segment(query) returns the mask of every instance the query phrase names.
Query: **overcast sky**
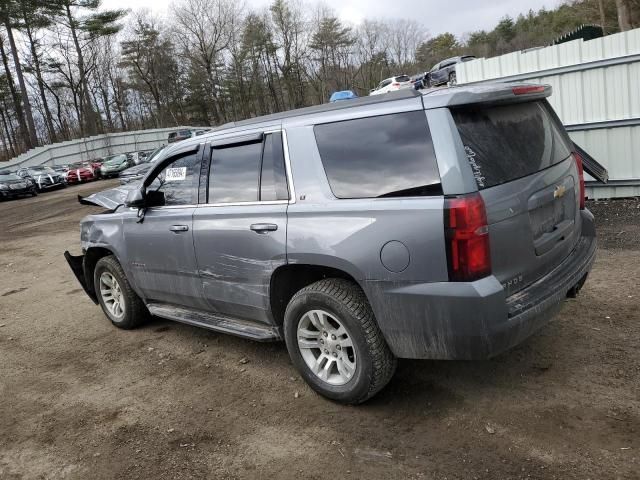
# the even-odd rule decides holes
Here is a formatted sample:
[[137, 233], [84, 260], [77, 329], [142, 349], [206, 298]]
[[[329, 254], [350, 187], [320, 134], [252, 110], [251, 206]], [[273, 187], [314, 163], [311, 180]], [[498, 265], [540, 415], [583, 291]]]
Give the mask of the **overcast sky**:
[[[356, 24], [364, 18], [407, 18], [414, 19], [423, 23], [432, 36], [449, 31], [459, 36], [468, 32], [481, 29], [492, 29], [504, 15], [516, 16], [531, 9], [537, 10], [543, 7], [554, 9], [562, 0], [324, 0], [324, 3], [333, 9], [341, 19]], [[134, 8], [146, 7], [158, 13], [166, 13], [171, 0], [102, 0], [105, 8]], [[245, 0], [249, 6], [261, 8], [270, 4], [272, 0]]]

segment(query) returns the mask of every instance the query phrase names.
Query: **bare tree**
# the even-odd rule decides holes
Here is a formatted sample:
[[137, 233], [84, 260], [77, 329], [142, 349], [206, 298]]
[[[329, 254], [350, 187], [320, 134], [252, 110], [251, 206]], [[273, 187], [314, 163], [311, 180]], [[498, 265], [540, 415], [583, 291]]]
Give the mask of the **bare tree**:
[[213, 119], [217, 123], [226, 120], [224, 105], [220, 98], [221, 76], [223, 64], [223, 53], [228, 47], [234, 31], [239, 28], [242, 15], [242, 8], [233, 0], [184, 0], [178, 4], [173, 4], [172, 9], [176, 32], [176, 38], [182, 48], [182, 52], [196, 67], [204, 70], [211, 102]]

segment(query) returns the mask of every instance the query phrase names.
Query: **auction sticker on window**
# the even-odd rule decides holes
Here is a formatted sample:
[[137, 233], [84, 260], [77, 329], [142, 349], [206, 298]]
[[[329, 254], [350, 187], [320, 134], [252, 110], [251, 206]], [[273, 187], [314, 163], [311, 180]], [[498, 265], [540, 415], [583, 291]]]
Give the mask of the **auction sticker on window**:
[[187, 167], [175, 167], [173, 168], [169, 168], [166, 170], [165, 179], [166, 182], [184, 181], [186, 179], [186, 175]]

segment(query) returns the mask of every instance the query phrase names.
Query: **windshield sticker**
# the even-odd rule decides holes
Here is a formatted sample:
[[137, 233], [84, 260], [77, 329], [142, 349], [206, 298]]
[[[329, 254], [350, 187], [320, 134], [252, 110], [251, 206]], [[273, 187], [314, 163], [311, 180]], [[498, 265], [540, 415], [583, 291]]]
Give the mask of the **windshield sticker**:
[[471, 147], [465, 145], [464, 147], [468, 160], [473, 172], [473, 174], [478, 186], [481, 188], [485, 187], [485, 178], [482, 174], [481, 168], [475, 160], [476, 154]]
[[186, 173], [187, 167], [175, 167], [173, 168], [169, 168], [166, 170], [165, 179], [166, 182], [184, 181], [186, 178]]

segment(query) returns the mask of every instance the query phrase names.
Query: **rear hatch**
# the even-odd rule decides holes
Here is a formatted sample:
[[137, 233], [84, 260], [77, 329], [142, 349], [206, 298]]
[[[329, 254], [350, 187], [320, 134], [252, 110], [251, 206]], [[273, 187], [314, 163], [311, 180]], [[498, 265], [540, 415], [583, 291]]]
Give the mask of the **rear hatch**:
[[495, 105], [473, 105], [451, 109], [479, 190], [485, 204], [489, 229], [492, 272], [503, 285], [508, 296], [515, 293], [551, 271], [567, 257], [579, 239], [581, 231], [580, 200], [580, 180], [570, 141], [559, 120], [545, 99], [518, 103]]

